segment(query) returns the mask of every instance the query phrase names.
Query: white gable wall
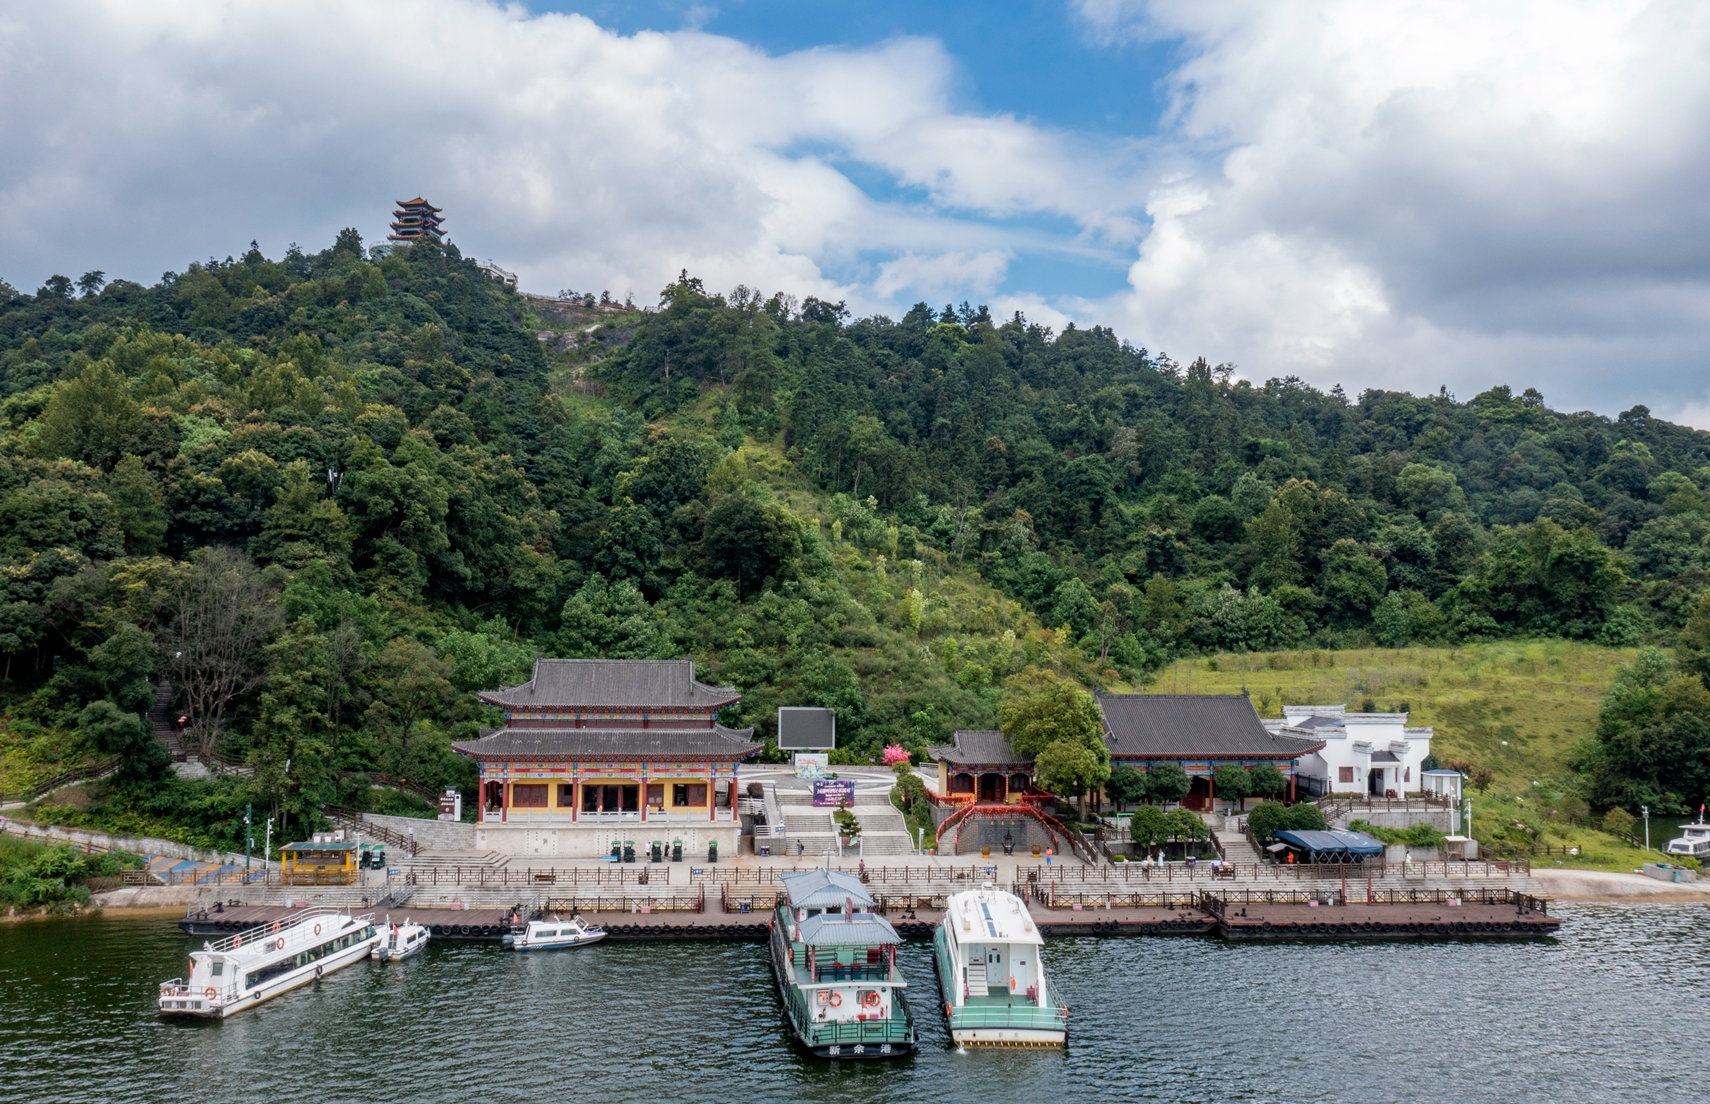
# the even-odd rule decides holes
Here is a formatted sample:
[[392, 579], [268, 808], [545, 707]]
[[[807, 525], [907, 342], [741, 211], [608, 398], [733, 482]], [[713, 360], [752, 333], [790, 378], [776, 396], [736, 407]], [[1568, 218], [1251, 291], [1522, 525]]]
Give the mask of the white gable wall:
[[[1398, 795], [1422, 791], [1422, 763], [1430, 753], [1431, 728], [1407, 728], [1408, 713], [1348, 713], [1342, 705], [1285, 706], [1283, 719], [1266, 721], [1267, 728], [1325, 741], [1323, 750], [1302, 759], [1299, 773], [1320, 780], [1330, 793], [1384, 794], [1391, 791]], [[1392, 754], [1396, 762], [1373, 762], [1373, 755]]]

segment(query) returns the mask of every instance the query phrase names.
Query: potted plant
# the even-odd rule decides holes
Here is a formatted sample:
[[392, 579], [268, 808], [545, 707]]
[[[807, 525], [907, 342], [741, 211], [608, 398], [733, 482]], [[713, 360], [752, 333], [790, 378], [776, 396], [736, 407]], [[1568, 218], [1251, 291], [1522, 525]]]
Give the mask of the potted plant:
[[833, 813], [833, 819], [836, 824], [842, 845], [849, 846], [856, 844], [862, 828], [846, 802], [837, 807]]

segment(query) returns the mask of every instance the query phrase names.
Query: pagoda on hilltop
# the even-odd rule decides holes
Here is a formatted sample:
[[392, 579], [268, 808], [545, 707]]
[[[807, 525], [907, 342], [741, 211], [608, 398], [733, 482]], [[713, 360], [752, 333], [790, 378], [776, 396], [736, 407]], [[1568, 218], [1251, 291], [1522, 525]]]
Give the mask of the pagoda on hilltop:
[[391, 224], [392, 233], [387, 236], [389, 241], [411, 241], [429, 236], [437, 240], [443, 236], [441, 228], [441, 209], [433, 206], [419, 196], [410, 200], [397, 201], [397, 210], [393, 211], [394, 220]]

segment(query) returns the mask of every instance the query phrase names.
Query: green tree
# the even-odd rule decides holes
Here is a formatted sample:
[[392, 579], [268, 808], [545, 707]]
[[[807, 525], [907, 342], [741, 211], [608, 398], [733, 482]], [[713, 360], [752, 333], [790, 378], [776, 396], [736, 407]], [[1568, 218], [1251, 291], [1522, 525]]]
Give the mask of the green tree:
[[1204, 820], [1192, 811], [1182, 807], [1178, 807], [1165, 814], [1165, 828], [1169, 838], [1188, 844], [1195, 844], [1209, 839], [1210, 831]]
[[1264, 798], [1278, 797], [1287, 791], [1288, 779], [1276, 765], [1268, 761], [1259, 763], [1247, 772], [1249, 795]]
[[137, 456], [128, 453], [120, 458], [106, 482], [108, 496], [113, 505], [113, 519], [124, 533], [126, 552], [132, 555], [152, 555], [158, 550], [166, 534], [169, 520], [159, 482]]
[[1156, 806], [1141, 806], [1134, 811], [1129, 824], [1131, 838], [1135, 844], [1149, 852], [1162, 844], [1168, 837], [1168, 827], [1165, 813]]
[[999, 707], [999, 724], [1017, 755], [1036, 756], [1051, 744], [1061, 742], [1090, 746], [1095, 743], [1102, 745], [1102, 716], [1092, 696], [1071, 681], [1049, 672], [1031, 668], [1012, 678]]
[[1178, 764], [1166, 762], [1154, 765], [1144, 773], [1146, 796], [1151, 801], [1168, 804], [1181, 801], [1191, 791], [1192, 785], [1190, 777]]
[[1145, 795], [1145, 781], [1143, 775], [1132, 767], [1125, 764], [1114, 766], [1111, 770], [1107, 791], [1111, 799], [1116, 803], [1119, 813], [1125, 804], [1135, 804], [1143, 800]]
[[1233, 765], [1224, 765], [1215, 769], [1213, 777], [1214, 792], [1225, 799], [1238, 801], [1244, 812], [1246, 797], [1253, 793], [1251, 780], [1247, 769]]
[[78, 729], [103, 754], [118, 756], [118, 778], [140, 781], [160, 776], [170, 763], [170, 758], [150, 730], [144, 718], [135, 713], [122, 710], [110, 700], [100, 700], [88, 704], [77, 716]]
[[1039, 786], [1055, 794], [1075, 797], [1081, 817], [1085, 819], [1085, 798], [1089, 792], [1103, 785], [1109, 776], [1108, 754], [1100, 755], [1099, 750], [1082, 743], [1059, 739], [1046, 746], [1035, 756], [1034, 765]]
[[40, 441], [52, 455], [78, 460], [103, 468], [109, 468], [122, 452], [125, 442], [139, 426], [141, 413], [127, 380], [108, 360], [89, 362], [73, 377], [55, 387], [41, 420]]

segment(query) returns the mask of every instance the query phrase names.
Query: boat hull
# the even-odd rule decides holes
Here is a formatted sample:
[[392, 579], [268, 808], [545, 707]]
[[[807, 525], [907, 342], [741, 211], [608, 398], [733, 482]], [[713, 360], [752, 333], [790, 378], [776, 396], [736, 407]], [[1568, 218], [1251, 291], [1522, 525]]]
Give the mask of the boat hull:
[[162, 996], [159, 1000], [159, 1012], [163, 1017], [195, 1019], [222, 1019], [256, 1006], [369, 957], [381, 937], [377, 935], [292, 971], [269, 980], [233, 1000], [207, 999], [203, 996], [171, 997]]
[[604, 930], [590, 933], [571, 939], [556, 939], [533, 943], [513, 941], [507, 945], [515, 951], [541, 951], [569, 949], [596, 943], [605, 939], [607, 934]]
[[[832, 1060], [864, 1060], [891, 1059], [913, 1054], [917, 1041], [911, 1026], [906, 1040], [817, 1043], [803, 1031], [792, 1014], [794, 1003], [786, 965], [788, 954], [785, 943], [784, 959], [780, 961], [780, 945], [783, 941], [777, 932], [774, 918], [774, 931], [768, 943], [775, 985], [778, 993], [782, 1015], [796, 1044], [802, 1049], [817, 1058]], [[905, 994], [899, 988], [892, 997], [901, 1005], [906, 1018], [908, 1014]]]

